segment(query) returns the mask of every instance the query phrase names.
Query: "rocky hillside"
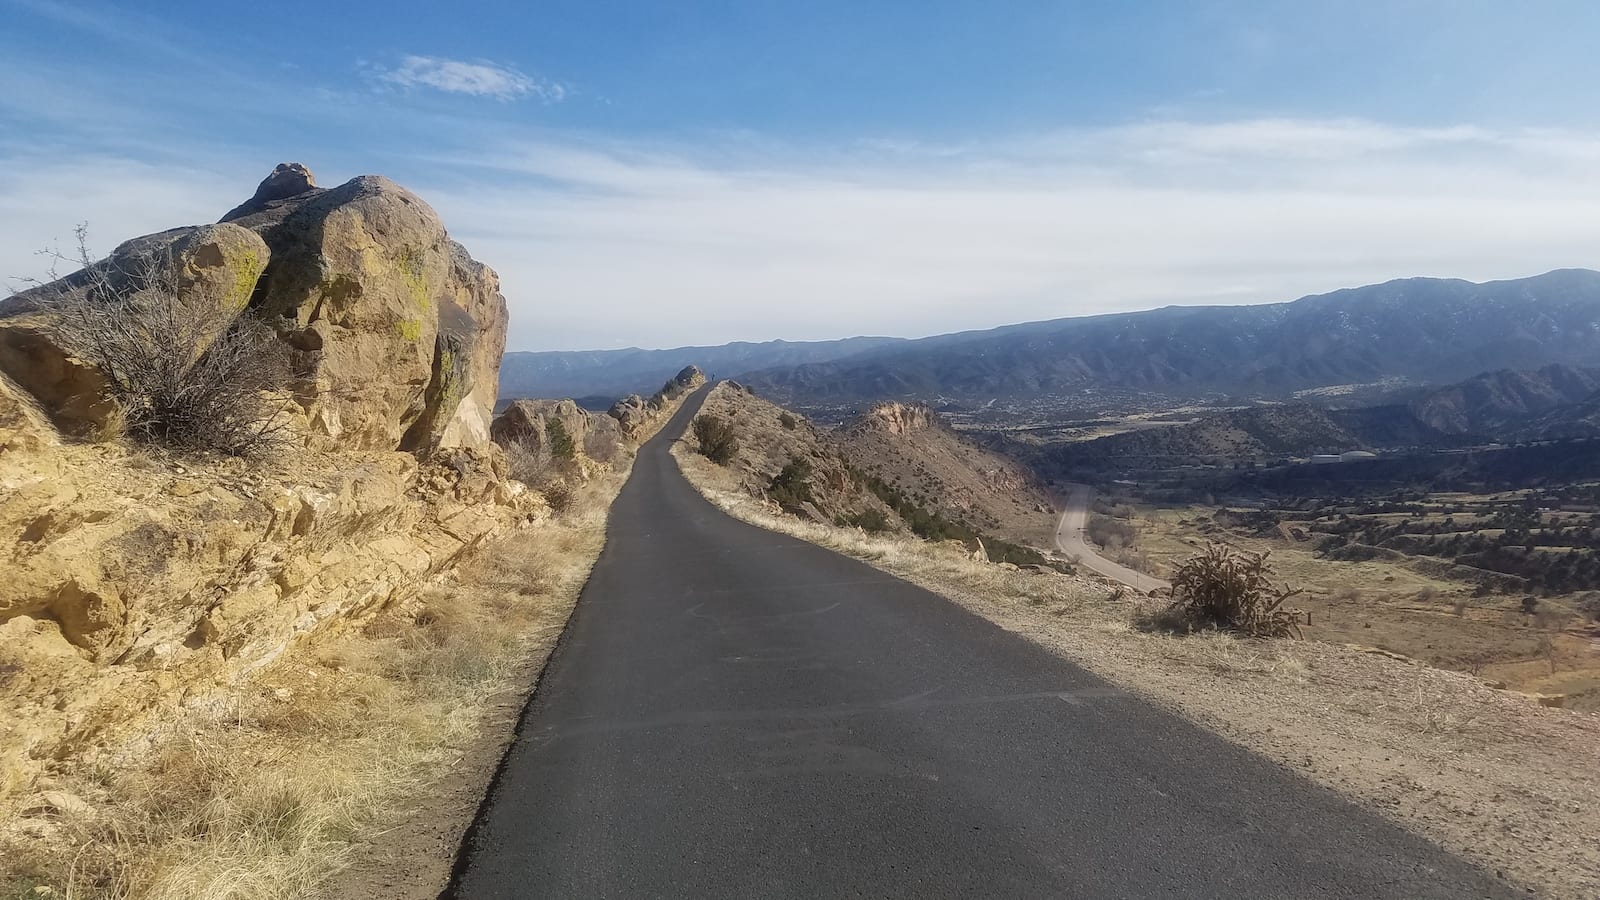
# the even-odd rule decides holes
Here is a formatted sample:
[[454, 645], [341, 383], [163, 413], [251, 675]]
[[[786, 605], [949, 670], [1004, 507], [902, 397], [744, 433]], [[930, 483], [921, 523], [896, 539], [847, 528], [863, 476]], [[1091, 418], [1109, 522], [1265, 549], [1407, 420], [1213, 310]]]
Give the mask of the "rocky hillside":
[[1563, 418], [1561, 407], [1589, 400], [1600, 393], [1600, 369], [1553, 365], [1532, 371], [1503, 370], [1483, 374], [1454, 385], [1432, 391], [1410, 404], [1410, 409], [1419, 420], [1444, 433], [1498, 436], [1521, 429], [1535, 420], [1545, 418], [1553, 424]]
[[[284, 164], [220, 224], [184, 227], [128, 241], [88, 269], [0, 304], [0, 618], [0, 801], [60, 760], [136, 752], [139, 726], [169, 709], [204, 707], [212, 691], [247, 677], [292, 646], [405, 600], [491, 537], [545, 512], [541, 500], [509, 477], [504, 456], [490, 441], [490, 417], [508, 317], [496, 274], [451, 240], [435, 212], [413, 193], [379, 176], [362, 176], [333, 189], [318, 188], [303, 165]], [[118, 435], [121, 371], [107, 371], [64, 343], [61, 298], [91, 303], [96, 315], [146, 342], [131, 359], [162, 367], [180, 384], [212, 358], [237, 329], [268, 327], [260, 352], [287, 355], [280, 438], [272, 452], [247, 457], [170, 449], [180, 435], [150, 431], [140, 444]], [[165, 343], [143, 318], [152, 308], [181, 309], [219, 325], [196, 346]], [[177, 306], [153, 307], [118, 288], [133, 273], [149, 274], [176, 293]]]
[[1016, 463], [965, 441], [926, 405], [891, 402], [877, 405], [835, 433], [844, 454], [855, 468], [947, 517], [1019, 542], [1049, 547], [1056, 519], [1051, 499], [1033, 475]]
[[[789, 506], [790, 511], [826, 523], [882, 522], [885, 529], [899, 524], [893, 512], [865, 486], [833, 436], [801, 417], [756, 396], [734, 382], [723, 382], [712, 389], [698, 417], [727, 422], [736, 445], [725, 467], [738, 476], [740, 487], [753, 496], [773, 498], [773, 503]], [[773, 497], [775, 482], [793, 462], [804, 468], [788, 492]]]
[[698, 433], [702, 425], [716, 424], [716, 435], [731, 437], [732, 452], [715, 469], [717, 478], [739, 492], [765, 501], [771, 510], [829, 524], [859, 527], [867, 532], [908, 534], [930, 541], [955, 541], [1000, 563], [1052, 565], [1034, 546], [1047, 546], [1053, 519], [1043, 496], [1033, 490], [1018, 467], [962, 443], [925, 407], [885, 405], [846, 429], [824, 430], [797, 414], [762, 399], [735, 382], [717, 384], [707, 398], [688, 441], [708, 455], [714, 455]]
[[1099, 388], [1139, 389], [1181, 397], [1217, 393], [1281, 397], [1298, 390], [1399, 378], [1440, 385], [1494, 369], [1531, 369], [1552, 364], [1591, 365], [1600, 357], [1600, 272], [1573, 269], [1522, 279], [1477, 284], [1453, 279], [1413, 278], [1303, 298], [1293, 302], [1240, 307], [1174, 307], [1151, 311], [1023, 324], [890, 345], [831, 362], [771, 368], [745, 377], [764, 394], [802, 406], [909, 398], [1019, 398]]

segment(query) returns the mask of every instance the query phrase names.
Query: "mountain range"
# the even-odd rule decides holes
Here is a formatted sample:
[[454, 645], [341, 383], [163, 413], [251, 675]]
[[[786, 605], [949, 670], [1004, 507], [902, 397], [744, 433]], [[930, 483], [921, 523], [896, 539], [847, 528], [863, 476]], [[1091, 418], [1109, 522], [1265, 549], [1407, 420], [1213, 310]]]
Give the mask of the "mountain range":
[[880, 337], [856, 337], [839, 340], [814, 342], [771, 341], [758, 343], [738, 342], [717, 346], [695, 346], [656, 350], [635, 348], [583, 351], [506, 352], [500, 374], [500, 398], [614, 398], [630, 394], [648, 395], [685, 367], [693, 364], [714, 377], [738, 377], [757, 369], [825, 362], [902, 343], [903, 339]]
[[1554, 363], [1581, 365], [1600, 362], [1600, 272], [1571, 268], [1528, 278], [1479, 284], [1455, 279], [1409, 278], [1280, 303], [1233, 307], [1171, 307], [1150, 311], [1038, 322], [894, 344], [833, 361], [772, 368], [744, 376], [753, 387], [779, 399], [800, 403], [838, 403], [903, 397], [964, 399], [1015, 398], [1110, 387], [1131, 388], [1186, 397], [1215, 393], [1263, 397], [1284, 396], [1298, 390], [1399, 378], [1424, 383], [1448, 383], [1490, 370], [1535, 368]]
[[1503, 442], [1600, 437], [1600, 369], [1551, 365], [1535, 371], [1503, 370], [1479, 375], [1457, 384], [1430, 390], [1408, 403], [1331, 410], [1308, 403], [1269, 404], [1206, 414], [1190, 423], [1146, 428], [1082, 442], [1054, 444], [1040, 451], [1043, 458], [1068, 467], [1157, 467], [1199, 460], [1241, 460], [1362, 450], [1439, 449]]

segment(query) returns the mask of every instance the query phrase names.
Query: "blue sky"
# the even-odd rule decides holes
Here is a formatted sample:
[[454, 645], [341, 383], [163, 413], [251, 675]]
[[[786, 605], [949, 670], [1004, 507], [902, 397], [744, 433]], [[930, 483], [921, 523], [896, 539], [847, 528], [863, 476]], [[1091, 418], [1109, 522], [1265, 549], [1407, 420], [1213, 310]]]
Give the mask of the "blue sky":
[[385, 173], [423, 195], [474, 254], [500, 271], [513, 312], [513, 349], [561, 349], [879, 334], [917, 335], [1036, 319], [1183, 303], [1262, 302], [1399, 276], [1518, 277], [1557, 267], [1600, 265], [1600, 108], [1591, 95], [1600, 78], [1600, 4], [1589, 2], [864, 2], [222, 3], [109, 4], [0, 0], [0, 276], [40, 275], [39, 250], [86, 220], [100, 250], [135, 234], [217, 218], [279, 161], [304, 161], [326, 186], [360, 173]]

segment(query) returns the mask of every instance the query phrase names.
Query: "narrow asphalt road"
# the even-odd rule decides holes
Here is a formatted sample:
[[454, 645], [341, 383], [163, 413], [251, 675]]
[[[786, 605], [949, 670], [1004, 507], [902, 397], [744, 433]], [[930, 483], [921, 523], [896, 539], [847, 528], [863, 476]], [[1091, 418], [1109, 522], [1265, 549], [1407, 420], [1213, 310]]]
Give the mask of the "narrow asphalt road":
[[1055, 538], [1057, 548], [1075, 562], [1096, 573], [1141, 591], [1167, 590], [1171, 587], [1168, 582], [1125, 566], [1100, 555], [1087, 540], [1085, 534], [1093, 497], [1093, 489], [1086, 485], [1073, 484], [1057, 527]]
[[1146, 703], [931, 593], [821, 548], [737, 522], [706, 503], [680, 475], [667, 447], [702, 403], [702, 392], [643, 450], [612, 514], [609, 539], [464, 848], [449, 896], [464, 898], [717, 897], [1441, 898], [1518, 896], [1455, 857], [1275, 766]]

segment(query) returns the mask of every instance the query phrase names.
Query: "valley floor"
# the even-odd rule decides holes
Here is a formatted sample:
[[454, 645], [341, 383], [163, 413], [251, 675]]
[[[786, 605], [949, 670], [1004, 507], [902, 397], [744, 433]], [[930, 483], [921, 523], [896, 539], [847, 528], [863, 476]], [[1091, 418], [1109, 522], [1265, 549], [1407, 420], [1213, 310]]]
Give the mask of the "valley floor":
[[928, 588], [1322, 785], [1352, 798], [1519, 885], [1549, 897], [1589, 897], [1600, 890], [1600, 716], [1540, 706], [1526, 698], [1490, 687], [1477, 678], [1371, 652], [1317, 641], [1256, 641], [1215, 633], [1182, 637], [1141, 632], [1131, 625], [1146, 600], [1089, 578], [1037, 573], [975, 560], [955, 547], [801, 521], [751, 496], [736, 477], [680, 443], [673, 451], [686, 475], [715, 505], [746, 521], [821, 544]]

